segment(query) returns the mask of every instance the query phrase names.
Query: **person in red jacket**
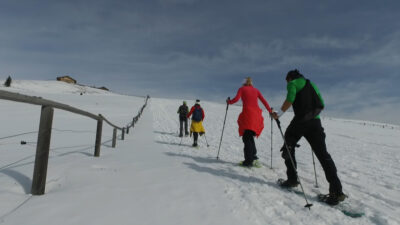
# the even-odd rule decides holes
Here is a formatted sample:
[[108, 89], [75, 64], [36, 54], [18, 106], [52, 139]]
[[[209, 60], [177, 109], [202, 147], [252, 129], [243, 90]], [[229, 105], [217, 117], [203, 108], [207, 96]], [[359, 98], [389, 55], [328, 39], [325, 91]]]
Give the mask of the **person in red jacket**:
[[193, 134], [194, 142], [192, 146], [195, 147], [199, 146], [198, 145], [197, 140], [198, 140], [198, 136], [199, 134], [202, 135], [205, 133], [205, 130], [202, 124], [202, 120], [203, 121], [205, 116], [204, 111], [200, 105], [200, 100], [197, 99], [195, 104], [191, 109], [189, 113], [187, 114], [187, 118], [191, 118], [189, 117], [192, 116], [191, 120], [190, 134], [194, 133]]
[[242, 111], [238, 118], [239, 132], [239, 136], [241, 136], [244, 143], [244, 161], [239, 164], [247, 167], [256, 166], [260, 166], [258, 161], [257, 152], [254, 140], [254, 136], [258, 137], [261, 133], [264, 127], [264, 120], [262, 115], [262, 111], [257, 103], [259, 98], [263, 104], [271, 115], [272, 111], [268, 103], [257, 88], [253, 87], [252, 80], [249, 76], [244, 81], [242, 87], [238, 91], [234, 99], [231, 100], [228, 96], [227, 104], [233, 104], [237, 102], [240, 98], [242, 99], [243, 107]]

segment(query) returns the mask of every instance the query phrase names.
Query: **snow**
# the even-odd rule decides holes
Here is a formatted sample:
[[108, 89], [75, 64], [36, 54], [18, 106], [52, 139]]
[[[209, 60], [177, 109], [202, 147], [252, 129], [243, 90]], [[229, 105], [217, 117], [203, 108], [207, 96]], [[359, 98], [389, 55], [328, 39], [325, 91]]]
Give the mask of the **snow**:
[[[265, 112], [265, 129], [256, 142], [259, 157], [264, 167], [253, 169], [246, 169], [236, 165], [243, 159], [243, 144], [238, 134], [236, 120], [241, 110], [240, 106], [229, 106], [223, 141], [219, 156], [220, 160], [216, 159], [226, 107], [224, 104], [202, 101], [206, 116], [204, 123], [207, 137], [200, 137], [200, 149], [190, 147], [192, 139], [178, 137], [178, 117], [176, 112], [183, 99], [178, 100], [151, 98], [148, 105], [138, 123], [123, 140], [118, 140], [116, 148], [111, 148], [112, 128], [104, 123], [100, 157], [93, 157], [95, 140], [96, 120], [55, 109], [45, 196], [34, 196], [30, 194], [40, 113], [40, 106], [0, 100], [1, 113], [0, 120], [0, 224], [20, 225], [119, 224], [216, 224], [220, 225], [245, 224], [249, 225], [268, 224], [400, 224], [400, 139], [400, 128], [396, 125], [321, 117], [326, 134], [328, 150], [335, 161], [345, 192], [366, 214], [360, 218], [351, 218], [335, 209], [315, 201], [316, 192], [327, 193], [328, 187], [321, 166], [316, 162], [319, 188], [314, 187], [315, 181], [311, 152], [308, 143], [302, 139], [297, 154], [299, 174], [309, 201], [315, 205], [310, 210], [306, 209], [303, 196], [280, 189], [275, 182], [279, 178], [285, 178], [285, 167], [279, 151], [283, 141], [275, 123], [272, 137], [273, 153], [271, 170], [271, 121]], [[100, 113], [115, 124], [123, 126], [129, 123], [144, 103], [144, 98], [117, 94], [87, 87], [52, 81], [13, 81], [12, 87], [0, 89], [41, 97], [64, 103], [96, 114]], [[284, 130], [290, 121], [292, 114], [287, 112], [281, 120]], [[190, 106], [195, 100], [185, 99]], [[21, 140], [28, 142], [25, 146], [20, 144]], [[206, 138], [211, 147], [206, 147]]]

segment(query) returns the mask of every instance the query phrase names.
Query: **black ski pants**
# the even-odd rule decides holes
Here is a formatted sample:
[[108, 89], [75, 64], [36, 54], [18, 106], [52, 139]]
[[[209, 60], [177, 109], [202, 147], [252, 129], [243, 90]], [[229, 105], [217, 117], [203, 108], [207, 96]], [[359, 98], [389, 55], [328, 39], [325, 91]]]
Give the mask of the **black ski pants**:
[[245, 159], [243, 163], [245, 165], [252, 165], [253, 161], [258, 159], [257, 154], [257, 152], [255, 142], [254, 140], [255, 132], [251, 130], [245, 130], [242, 138], [244, 145], [244, 157]]
[[285, 145], [281, 148], [282, 153], [282, 157], [284, 158], [287, 169], [287, 176], [289, 180], [297, 180], [297, 174], [296, 170], [297, 166], [295, 155], [295, 147], [298, 141], [304, 136], [309, 144], [311, 145], [312, 150], [315, 154], [321, 165], [325, 173], [325, 176], [330, 185], [329, 190], [330, 193], [342, 193], [342, 186], [340, 181], [337, 175], [337, 170], [334, 162], [330, 155], [327, 151], [325, 140], [326, 135], [325, 134], [320, 119], [313, 119], [305, 122], [299, 122], [292, 120], [285, 133], [285, 139], [288, 146], [290, 154], [292, 157], [295, 166], [294, 168], [292, 164], [290, 158], [286, 149]]
[[185, 130], [185, 135], [188, 135], [189, 134], [188, 129], [188, 120], [185, 116], [184, 118], [180, 117], [180, 131], [179, 135], [182, 136], [183, 134], [183, 126]]
[[199, 133], [197, 132], [193, 132], [194, 144], [197, 144]]

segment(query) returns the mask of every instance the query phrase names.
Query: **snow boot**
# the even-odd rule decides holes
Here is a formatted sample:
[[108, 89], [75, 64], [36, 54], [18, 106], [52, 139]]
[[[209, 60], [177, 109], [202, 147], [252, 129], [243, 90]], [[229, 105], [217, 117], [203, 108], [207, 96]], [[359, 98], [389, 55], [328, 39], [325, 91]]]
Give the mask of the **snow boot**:
[[241, 161], [239, 164], [239, 166], [245, 167], [248, 168], [252, 167], [252, 164], [245, 161]]
[[299, 184], [300, 183], [296, 180], [287, 180], [279, 179], [278, 182], [279, 186], [283, 188], [293, 188], [298, 186]]
[[336, 205], [345, 200], [346, 197], [348, 196], [343, 193], [330, 193], [326, 195], [321, 199], [321, 200], [326, 203], [330, 205]]

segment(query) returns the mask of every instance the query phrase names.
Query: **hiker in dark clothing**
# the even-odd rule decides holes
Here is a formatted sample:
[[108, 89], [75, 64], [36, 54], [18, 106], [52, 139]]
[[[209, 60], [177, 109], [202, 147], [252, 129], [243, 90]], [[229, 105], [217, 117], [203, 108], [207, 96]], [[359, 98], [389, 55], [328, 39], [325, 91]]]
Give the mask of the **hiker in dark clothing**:
[[202, 120], [203, 121], [205, 116], [204, 111], [201, 107], [200, 104], [200, 100], [196, 100], [196, 102], [194, 106], [191, 109], [187, 116], [188, 119], [191, 115], [192, 116], [191, 121], [190, 134], [194, 133], [193, 134], [194, 140], [193, 147], [197, 147], [198, 145], [197, 141], [198, 139], [199, 134], [201, 135], [205, 134], [205, 130], [202, 124]]
[[178, 109], [177, 113], [179, 114], [180, 128], [179, 137], [183, 137], [183, 125], [185, 129], [185, 136], [187, 136], [189, 135], [187, 121], [188, 123], [187, 115], [189, 111], [187, 106], [186, 101], [183, 101], [183, 105], [181, 105]]
[[[284, 187], [296, 187], [299, 183], [296, 169], [295, 149], [297, 142], [304, 136], [311, 146], [312, 150], [317, 157], [325, 173], [326, 178], [329, 183], [329, 196], [326, 202], [331, 205], [335, 205], [344, 200], [346, 196], [342, 191], [342, 186], [337, 174], [336, 166], [331, 156], [327, 151], [325, 140], [326, 135], [322, 126], [319, 114], [324, 109], [324, 102], [318, 89], [315, 84], [306, 79], [298, 70], [293, 70], [288, 72], [286, 77], [288, 94], [279, 112], [272, 112], [272, 118], [277, 119], [293, 105], [294, 116], [284, 135], [289, 151], [286, 149], [285, 145], [281, 148], [282, 154], [287, 170], [287, 180], [280, 184]], [[290, 159], [288, 152], [293, 160], [293, 165]]]

